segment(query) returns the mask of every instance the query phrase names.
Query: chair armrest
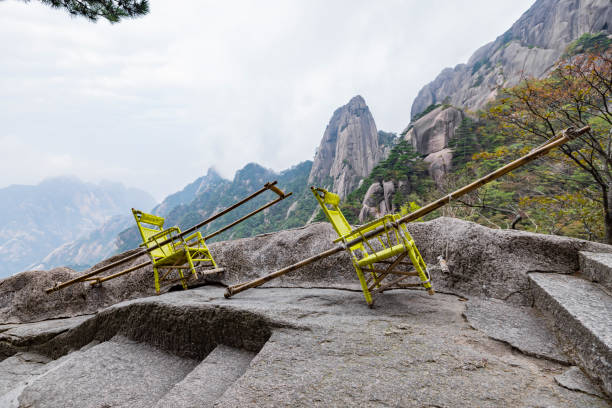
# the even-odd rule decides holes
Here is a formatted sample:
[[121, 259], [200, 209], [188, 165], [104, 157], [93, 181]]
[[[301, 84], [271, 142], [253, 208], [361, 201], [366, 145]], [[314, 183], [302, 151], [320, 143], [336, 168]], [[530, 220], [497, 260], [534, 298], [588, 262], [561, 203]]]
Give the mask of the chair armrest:
[[[153, 241], [158, 239], [160, 237], [166, 235], [168, 235], [174, 231], [175, 232], [180, 233], [180, 229], [177, 227], [171, 227], [169, 228], [161, 231], [149, 237], [147, 242]], [[166, 238], [176, 238], [171, 236]]]
[[202, 239], [201, 232], [198, 231], [184, 238], [187, 241], [191, 240], [197, 237], [197, 238]]
[[384, 224], [389, 221], [393, 222], [394, 218], [392, 214], [388, 214], [384, 216], [375, 220], [369, 222], [357, 228], [352, 229], [349, 233], [343, 235], [333, 241], [334, 243], [342, 241], [344, 239], [351, 240], [348, 238], [357, 234], [366, 232]]
[[185, 241], [187, 242], [197, 238], [198, 242], [199, 240], [203, 240], [203, 238], [200, 231], [198, 231], [184, 238]]

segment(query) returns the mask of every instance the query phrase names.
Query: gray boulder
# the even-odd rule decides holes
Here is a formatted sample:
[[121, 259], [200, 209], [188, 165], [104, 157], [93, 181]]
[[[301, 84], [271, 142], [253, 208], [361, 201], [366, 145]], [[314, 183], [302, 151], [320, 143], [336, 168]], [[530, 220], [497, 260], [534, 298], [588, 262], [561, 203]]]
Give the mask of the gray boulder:
[[[530, 289], [529, 272], [547, 272], [565, 274], [571, 274], [579, 271], [579, 251], [612, 252], [612, 246], [563, 236], [548, 235], [515, 230], [492, 229], [478, 224], [453, 218], [441, 217], [431, 221], [410, 223], [408, 227], [427, 263], [433, 266], [433, 281], [437, 290], [447, 291], [467, 297], [487, 297], [505, 300], [512, 304], [521, 305], [531, 305], [533, 300]], [[441, 255], [447, 260], [450, 273], [446, 273], [435, 266], [436, 258]]]
[[447, 106], [440, 106], [414, 122], [405, 134], [405, 139], [410, 142], [416, 151], [425, 156], [445, 149], [448, 145], [449, 140], [455, 137], [455, 130], [460, 125], [463, 115], [461, 111], [455, 108]]
[[393, 204], [393, 199], [396, 189], [393, 181], [384, 181], [381, 183], [373, 183], [368, 189], [364, 197], [362, 208], [359, 215], [359, 221], [362, 223], [371, 218], [377, 218], [386, 214], [396, 211], [395, 206]]
[[[473, 223], [451, 218], [440, 218], [427, 222], [409, 223], [408, 227], [431, 270], [434, 286], [437, 291], [448, 292], [467, 297], [477, 296], [501, 299], [517, 305], [532, 305], [528, 273], [537, 271], [571, 274], [579, 269], [579, 251], [604, 252], [612, 253], [612, 246], [576, 239], [511, 230], [492, 229]], [[154, 295], [152, 270], [149, 266], [94, 287], [87, 283], [80, 283], [48, 295], [43, 289], [77, 276], [76, 272], [66, 268], [57, 268], [50, 271], [28, 271], [0, 281], [0, 323], [32, 322], [91, 313], [124, 300]], [[227, 269], [223, 274], [203, 277], [199, 283], [214, 282], [224, 285], [232, 285], [260, 277], [331, 248], [336, 235], [329, 223], [315, 223], [305, 227], [261, 235], [254, 237], [210, 244], [210, 249], [219, 265]], [[266, 287], [339, 288], [359, 290], [358, 281], [348, 255], [343, 252], [266, 283]], [[114, 273], [147, 260], [144, 255], [122, 266], [116, 267], [107, 273]], [[445, 256], [449, 266], [448, 273], [435, 266], [439, 255]], [[105, 260], [98, 267], [114, 261], [125, 254]]]
[[[153, 287], [152, 268], [144, 267], [121, 278], [110, 280], [102, 285], [92, 287], [89, 282], [79, 283], [58, 291], [48, 294], [44, 290], [60, 282], [64, 282], [84, 274], [68, 268], [62, 267], [46, 271], [25, 271], [0, 281], [0, 323], [15, 323], [32, 322], [94, 313], [103, 308], [127, 299], [136, 298], [153, 294]], [[115, 273], [148, 260], [148, 256], [144, 255], [108, 271], [107, 274]], [[110, 258], [96, 265], [92, 269], [100, 268], [132, 253], [128, 252]]]

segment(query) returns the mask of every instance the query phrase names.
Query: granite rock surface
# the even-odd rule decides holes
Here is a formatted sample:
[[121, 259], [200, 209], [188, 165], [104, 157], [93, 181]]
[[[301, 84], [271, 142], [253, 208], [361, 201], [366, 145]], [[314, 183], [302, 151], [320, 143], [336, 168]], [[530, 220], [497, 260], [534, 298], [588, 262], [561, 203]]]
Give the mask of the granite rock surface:
[[474, 298], [469, 301], [464, 315], [472, 327], [485, 333], [491, 338], [508, 343], [525, 354], [540, 358], [544, 358], [564, 364], [569, 364], [570, 360], [563, 352], [558, 340], [552, 331], [548, 329], [549, 322], [536, 309], [529, 307], [514, 306], [497, 299], [484, 299]]
[[[533, 302], [528, 273], [537, 271], [570, 274], [579, 270], [579, 251], [612, 252], [611, 246], [576, 239], [511, 230], [492, 229], [473, 223], [451, 218], [440, 218], [427, 222], [409, 223], [408, 228], [426, 261], [430, 266], [434, 286], [437, 291], [454, 293], [466, 297], [478, 296], [505, 300], [517, 305], [530, 306]], [[151, 267], [144, 267], [128, 275], [93, 286], [88, 283], [80, 283], [48, 295], [43, 290], [80, 274], [67, 268], [57, 268], [47, 272], [28, 271], [0, 281], [0, 323], [24, 323], [92, 313], [121, 301], [154, 294]], [[210, 249], [218, 264], [227, 270], [221, 274], [202, 277], [198, 283], [215, 282], [225, 285], [232, 285], [260, 277], [331, 248], [336, 235], [329, 223], [314, 223], [304, 227], [230, 241], [210, 244]], [[359, 290], [359, 286], [349, 256], [342, 252], [266, 283], [268, 287], [339, 288]], [[143, 255], [123, 265], [116, 267], [105, 273], [110, 274], [146, 261], [148, 256]], [[445, 272], [436, 266], [440, 254], [447, 260], [449, 271]], [[108, 259], [94, 268], [108, 264], [126, 254]]]
[[[11, 384], [6, 381], [13, 373], [0, 368], [0, 384], [17, 406], [102, 407], [107, 406], [153, 406], [176, 396], [176, 388], [200, 387], [201, 395], [192, 400], [194, 406], [236, 407], [261, 406], [433, 406], [530, 407], [534, 406], [609, 407], [606, 399], [561, 387], [555, 380], [567, 368], [552, 361], [529, 357], [469, 326], [462, 317], [465, 303], [455, 296], [441, 294], [431, 297], [420, 291], [396, 290], [385, 293], [374, 309], [367, 308], [359, 292], [332, 289], [262, 288], [249, 291], [229, 300], [222, 297], [223, 289], [209, 286], [120, 303], [104, 310], [29, 350], [30, 362], [21, 364], [25, 351], [15, 347], [15, 354], [2, 362], [22, 375]], [[235, 365], [224, 364], [231, 355], [218, 359], [219, 346], [224, 354], [242, 348], [248, 364], [242, 363], [237, 376]], [[210, 391], [196, 379], [212, 374], [221, 382]]]

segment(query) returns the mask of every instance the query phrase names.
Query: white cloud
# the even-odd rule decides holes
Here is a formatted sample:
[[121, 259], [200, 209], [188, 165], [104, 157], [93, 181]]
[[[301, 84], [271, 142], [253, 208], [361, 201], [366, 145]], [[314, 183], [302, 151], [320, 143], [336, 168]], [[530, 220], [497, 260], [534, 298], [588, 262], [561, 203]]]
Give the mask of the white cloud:
[[103, 21], [93, 24], [34, 2], [0, 1], [0, 52], [4, 59], [0, 67], [0, 147], [5, 158], [0, 164], [0, 186], [35, 182], [50, 175], [71, 173], [86, 180], [115, 179], [132, 186], [143, 186], [159, 199], [179, 189], [214, 165], [227, 178], [249, 161], [280, 170], [312, 157], [332, 112], [358, 93], [365, 97], [381, 130], [400, 131], [409, 121], [410, 106], [419, 89], [434, 78], [442, 68], [466, 61], [471, 53], [506, 30], [529, 6], [531, 1], [506, 2], [437, 0], [428, 2], [412, 1], [236, 1], [220, 2], [191, 0], [182, 2], [152, 1], [149, 16], [112, 25]]

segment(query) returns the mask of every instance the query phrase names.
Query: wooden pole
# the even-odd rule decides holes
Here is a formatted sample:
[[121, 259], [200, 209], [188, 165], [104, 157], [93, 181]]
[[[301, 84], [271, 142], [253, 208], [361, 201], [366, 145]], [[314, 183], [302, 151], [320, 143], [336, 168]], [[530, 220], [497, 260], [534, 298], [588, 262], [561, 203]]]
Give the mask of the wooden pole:
[[[205, 225], [215, 220], [225, 214], [229, 212], [242, 205], [248, 201], [254, 198], [265, 191], [270, 190], [274, 192], [283, 198], [288, 197], [292, 193], [285, 195], [282, 191], [276, 187], [277, 181], [267, 183], [259, 190], [255, 192], [249, 196], [238, 202], [196, 225], [192, 227], [178, 235], [180, 237], [191, 234]], [[168, 239], [157, 246], [162, 246], [172, 241], [172, 239]], [[153, 250], [154, 248], [149, 249]]]
[[[398, 225], [419, 219], [425, 215], [474, 190], [489, 182], [498, 178], [546, 154], [551, 150], [569, 141], [590, 130], [589, 125], [580, 129], [576, 130], [569, 128], [542, 145], [533, 150], [526, 155], [475, 181], [446, 196], [439, 199], [401, 218], [397, 222]], [[364, 241], [377, 235], [384, 231], [384, 227], [379, 227], [348, 242], [344, 245], [340, 245], [314, 256], [255, 280], [249, 282], [228, 287], [224, 295], [227, 298], [242, 291], [259, 286], [273, 279], [312, 263], [330, 256]]]
[[[101, 272], [105, 271], [147, 253], [147, 250], [142, 250], [110, 264], [100, 268], [78, 277], [68, 281], [56, 284], [55, 286], [45, 289], [45, 293], [49, 294], [53, 292], [64, 288], [71, 285], [85, 280]], [[148, 261], [137, 266], [139, 267], [146, 266], [152, 262]]]
[[268, 203], [248, 214], [228, 225], [204, 237], [205, 241], [223, 232], [253, 216], [258, 213], [275, 204], [292, 195], [291, 191], [289, 194], [284, 194], [276, 199]]
[[439, 208], [455, 199], [464, 195], [530, 162], [546, 154], [551, 150], [558, 146], [562, 145], [584, 133], [590, 130], [589, 126], [574, 131], [572, 128], [565, 130], [560, 136], [555, 136], [548, 142], [533, 150], [526, 155], [481, 178], [454, 192], [431, 203], [399, 219], [397, 223], [404, 223], [413, 221]]
[[[176, 236], [165, 240], [151, 247], [144, 248], [140, 251], [125, 257], [110, 264], [68, 281], [57, 284], [44, 290], [48, 294], [79, 282], [86, 280], [91, 277], [143, 255], [171, 242], [175, 239], [189, 234], [199, 229], [203, 226], [213, 221], [266, 191], [270, 190], [279, 195], [279, 198], [268, 205], [268, 207], [274, 203], [274, 204], [291, 195], [292, 193], [286, 194], [276, 186], [277, 181], [273, 181], [265, 184], [262, 188], [245, 198], [209, 218], [182, 232]], [[117, 277], [151, 263], [150, 261], [125, 271], [120, 272], [110, 276]], [[240, 222], [249, 217], [242, 217]], [[235, 222], [230, 225], [233, 226], [239, 222]], [[264, 206], [261, 210], [268, 208]], [[249, 216], [255, 215], [252, 212]]]
[[343, 246], [338, 246], [306, 259], [282, 269], [258, 279], [242, 284], [227, 287], [224, 296], [228, 298], [235, 294], [254, 287], [262, 285], [264, 283], [314, 262], [327, 257], [344, 250]]
[[92, 286], [117, 277], [129, 273], [146, 266], [150, 265], [152, 263], [149, 261], [142, 263], [135, 266], [122, 271], [115, 274], [103, 277], [95, 278], [89, 278], [85, 280], [93, 280], [91, 283]]

